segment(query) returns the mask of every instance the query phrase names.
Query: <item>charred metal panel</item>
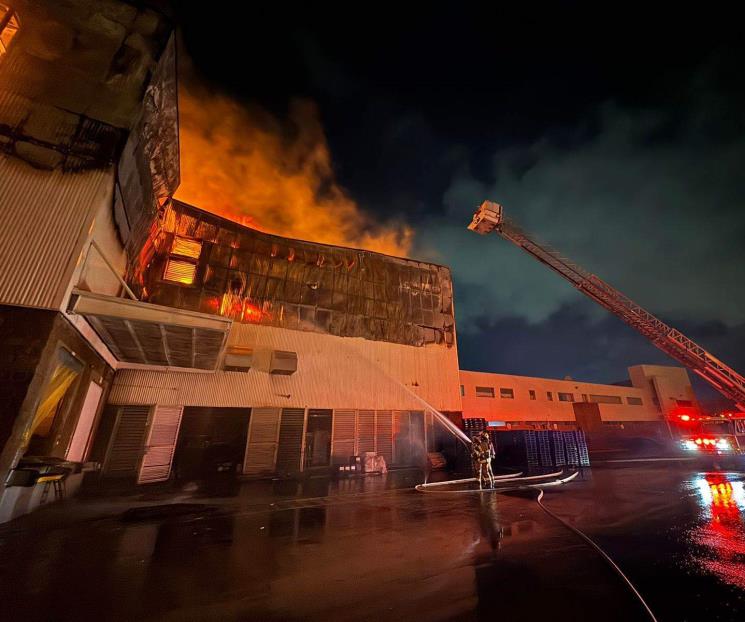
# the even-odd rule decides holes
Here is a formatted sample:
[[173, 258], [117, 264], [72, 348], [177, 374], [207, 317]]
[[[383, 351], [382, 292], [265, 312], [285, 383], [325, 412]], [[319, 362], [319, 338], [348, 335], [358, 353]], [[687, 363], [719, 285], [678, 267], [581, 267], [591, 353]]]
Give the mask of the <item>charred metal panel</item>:
[[140, 113], [145, 87], [150, 79], [153, 66], [168, 40], [172, 26], [169, 19], [157, 11], [114, 0], [70, 0], [65, 2], [17, 0], [12, 3], [21, 25], [0, 64], [0, 150], [24, 160], [36, 167], [51, 170], [76, 171], [110, 166], [117, 157], [127, 133]]
[[179, 160], [178, 123], [175, 40], [172, 35], [160, 59], [144, 97], [142, 112], [125, 145], [119, 162], [117, 190], [115, 194], [115, 217], [122, 240], [127, 248], [133, 272], [137, 272], [139, 254], [146, 242], [159, 210], [178, 187], [180, 178]]
[[[221, 315], [242, 322], [418, 346], [437, 343], [449, 347], [454, 344], [454, 325], [451, 273], [446, 267], [359, 250], [300, 241], [262, 233], [174, 200], [165, 210], [162, 231], [153, 241], [154, 256], [145, 267], [143, 296], [153, 303]], [[192, 259], [196, 268], [194, 282], [180, 283], [163, 279], [164, 271], [176, 236], [198, 240], [202, 245], [199, 257]]]

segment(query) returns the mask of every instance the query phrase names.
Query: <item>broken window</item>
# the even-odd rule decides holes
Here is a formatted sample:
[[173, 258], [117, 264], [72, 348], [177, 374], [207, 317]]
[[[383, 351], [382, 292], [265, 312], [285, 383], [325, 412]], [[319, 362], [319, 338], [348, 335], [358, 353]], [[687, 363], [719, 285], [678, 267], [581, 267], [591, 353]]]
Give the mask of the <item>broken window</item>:
[[[147, 266], [144, 282], [147, 300], [152, 303], [223, 315], [238, 321], [418, 346], [435, 345], [454, 346], [454, 332], [451, 274], [447, 268], [406, 259], [389, 257], [362, 250], [335, 247], [274, 236], [245, 227], [175, 200], [166, 207], [162, 222], [164, 243], [156, 246], [160, 258]], [[195, 296], [184, 296], [184, 291], [173, 284], [189, 285]]]

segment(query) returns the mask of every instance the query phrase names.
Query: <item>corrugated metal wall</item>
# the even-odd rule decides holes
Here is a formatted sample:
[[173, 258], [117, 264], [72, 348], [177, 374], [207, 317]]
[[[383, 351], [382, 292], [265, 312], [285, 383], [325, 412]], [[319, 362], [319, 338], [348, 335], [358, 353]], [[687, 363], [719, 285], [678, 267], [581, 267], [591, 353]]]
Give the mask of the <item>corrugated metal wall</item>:
[[95, 170], [78, 173], [38, 170], [17, 159], [0, 154], [0, 284], [0, 303], [52, 309], [60, 309], [85, 240], [95, 214], [104, 202], [110, 201], [113, 184], [113, 169]]
[[[461, 406], [457, 354], [456, 349], [437, 346], [416, 347], [354, 338], [348, 338], [270, 327], [234, 323], [228, 344], [253, 348], [255, 364], [248, 372], [218, 372], [211, 374], [165, 371], [121, 370], [117, 372], [109, 401], [116, 404], [158, 404], [235, 407], [270, 406], [283, 407], [289, 402], [299, 407], [319, 407], [335, 409], [408, 410], [422, 409], [423, 404], [411, 393], [415, 393], [439, 410], [459, 411]], [[264, 364], [272, 350], [295, 351], [298, 355], [298, 371], [293, 375], [280, 377], [267, 373]]]

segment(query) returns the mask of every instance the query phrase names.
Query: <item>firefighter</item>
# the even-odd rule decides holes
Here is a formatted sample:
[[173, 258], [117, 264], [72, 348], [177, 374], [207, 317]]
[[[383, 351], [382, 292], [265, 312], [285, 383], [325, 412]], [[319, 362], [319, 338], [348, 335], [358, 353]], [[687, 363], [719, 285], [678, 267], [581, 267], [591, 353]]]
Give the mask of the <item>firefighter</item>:
[[483, 485], [485, 480], [489, 482], [489, 487], [493, 489], [494, 483], [491, 465], [491, 459], [493, 456], [493, 447], [489, 439], [488, 433], [484, 431], [472, 439], [471, 453], [474, 470], [479, 482], [479, 489], [483, 489]]

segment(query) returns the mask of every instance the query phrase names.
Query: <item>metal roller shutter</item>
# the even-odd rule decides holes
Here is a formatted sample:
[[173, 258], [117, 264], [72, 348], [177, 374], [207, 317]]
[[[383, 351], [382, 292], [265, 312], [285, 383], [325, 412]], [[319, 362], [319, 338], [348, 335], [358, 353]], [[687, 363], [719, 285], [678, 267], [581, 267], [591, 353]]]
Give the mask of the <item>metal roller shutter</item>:
[[357, 447], [358, 455], [364, 455], [365, 452], [376, 452], [375, 433], [375, 411], [369, 410], [360, 410], [358, 417], [358, 440]]
[[253, 408], [250, 416], [248, 439], [244, 464], [244, 474], [257, 474], [270, 473], [274, 471], [277, 451], [280, 416], [280, 408]]
[[332, 458], [332, 464], [348, 464], [350, 456], [355, 455], [355, 443], [357, 420], [357, 414], [355, 410], [334, 410], [333, 415]]
[[103, 474], [109, 477], [133, 477], [137, 475], [140, 461], [144, 447], [146, 430], [151, 406], [123, 406], [119, 408], [108, 453], [104, 463]]
[[305, 409], [283, 409], [281, 415], [281, 422], [280, 426], [276, 465], [277, 472], [290, 473], [299, 472], [301, 468], [302, 443], [305, 419]]
[[385, 458], [387, 464], [392, 464], [393, 460], [392, 427], [392, 413], [389, 409], [382, 411], [376, 411], [376, 429], [377, 453]]

